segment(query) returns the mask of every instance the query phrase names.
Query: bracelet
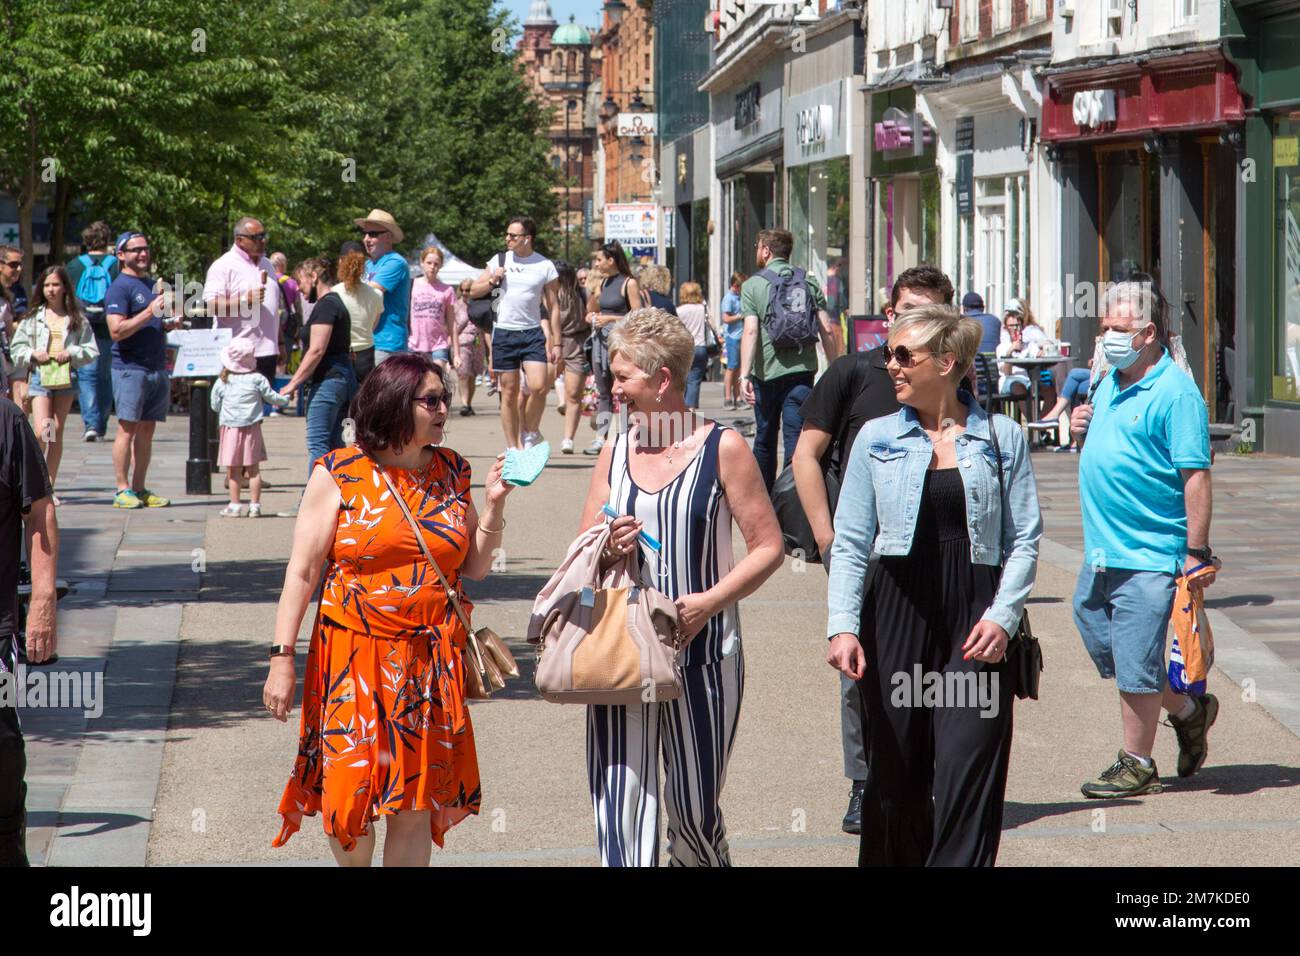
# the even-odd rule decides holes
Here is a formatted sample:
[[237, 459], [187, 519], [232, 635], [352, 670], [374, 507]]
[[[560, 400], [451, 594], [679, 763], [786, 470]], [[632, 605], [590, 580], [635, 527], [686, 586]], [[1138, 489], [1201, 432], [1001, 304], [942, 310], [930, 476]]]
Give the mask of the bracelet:
[[295, 656], [295, 651], [294, 646], [278, 644], [272, 645], [269, 657], [273, 659], [277, 657], [286, 656], [291, 657]]
[[480, 522], [477, 529], [491, 535], [500, 534], [506, 529], [506, 520], [502, 518], [500, 527], [495, 529], [490, 529]]

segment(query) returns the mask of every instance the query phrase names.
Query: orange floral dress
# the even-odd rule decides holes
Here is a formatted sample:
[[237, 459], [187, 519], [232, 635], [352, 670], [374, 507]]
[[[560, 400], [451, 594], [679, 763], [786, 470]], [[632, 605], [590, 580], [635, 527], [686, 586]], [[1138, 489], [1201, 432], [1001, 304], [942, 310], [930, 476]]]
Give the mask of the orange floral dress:
[[[441, 847], [446, 830], [480, 809], [481, 793], [472, 728], [465, 697], [463, 660], [466, 634], [433, 570], [422, 556], [412, 530], [371, 460], [356, 447], [332, 451], [318, 460], [337, 482], [342, 499], [317, 620], [306, 661], [299, 752], [278, 809], [284, 824], [272, 845], [281, 846], [299, 829], [303, 816], [322, 812], [325, 832], [349, 851], [379, 815], [429, 809], [433, 839]], [[437, 447], [430, 465], [418, 470], [385, 469], [422, 528], [429, 549], [453, 588], [459, 587], [459, 569], [468, 553], [467, 512], [470, 502], [470, 466], [458, 453]]]

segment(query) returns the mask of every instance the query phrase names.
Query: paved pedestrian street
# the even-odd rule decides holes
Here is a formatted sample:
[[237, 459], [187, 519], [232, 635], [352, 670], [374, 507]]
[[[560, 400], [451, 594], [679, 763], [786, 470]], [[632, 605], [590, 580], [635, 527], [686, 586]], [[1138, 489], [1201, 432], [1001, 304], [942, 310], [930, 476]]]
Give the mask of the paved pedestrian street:
[[[60, 481], [61, 573], [73, 590], [60, 606], [60, 668], [104, 675], [103, 715], [88, 718], [81, 710], [30, 709], [23, 714], [28, 750], [29, 849], [33, 862], [65, 867], [86, 865], [333, 864], [318, 818], [309, 818], [285, 848], [270, 847], [280, 822], [275, 810], [295, 756], [299, 711], [282, 725], [269, 718], [261, 702], [275, 613], [294, 523], [286, 518], [219, 518], [224, 498], [217, 475], [210, 498], [183, 495], [187, 423], [174, 416], [158, 432], [150, 486], [174, 500], [171, 508], [125, 512], [109, 508], [110, 445], [69, 442]], [[1124, 801], [1085, 801], [1077, 787], [1113, 761], [1121, 729], [1114, 685], [1098, 678], [1074, 627], [1070, 606], [1081, 549], [1075, 455], [1034, 454], [1046, 526], [1036, 587], [1027, 606], [1047, 659], [1039, 701], [1018, 702], [1000, 865], [1293, 864], [1300, 856], [1300, 632], [1294, 559], [1300, 534], [1300, 460], [1220, 455], [1214, 467], [1215, 507], [1212, 541], [1225, 566], [1209, 595], [1218, 661], [1210, 682], [1222, 705], [1205, 768], [1187, 781], [1177, 778], [1175, 734], [1161, 726], [1154, 755], [1167, 792]], [[583, 707], [545, 704], [532, 689], [532, 654], [522, 639], [534, 597], [576, 533], [593, 459], [558, 454], [559, 417], [549, 408], [542, 425], [556, 451], [540, 480], [510, 495], [502, 571], [469, 585], [477, 619], [508, 637], [524, 674], [491, 700], [472, 704], [484, 795], [481, 815], [453, 828], [433, 865], [593, 865], [597, 860], [585, 765]], [[737, 865], [848, 866], [856, 861], [856, 839], [839, 832], [849, 787], [842, 774], [837, 676], [825, 662], [825, 572], [788, 560], [741, 608], [746, 664], [744, 706], [721, 804]], [[269, 514], [293, 505], [306, 474], [302, 421], [286, 415], [265, 421]], [[502, 442], [496, 416], [452, 417], [446, 442], [468, 457], [476, 489]], [[728, 423], [739, 413], [722, 410], [721, 386], [705, 384], [703, 412]], [[306, 645], [298, 653], [299, 694]]]

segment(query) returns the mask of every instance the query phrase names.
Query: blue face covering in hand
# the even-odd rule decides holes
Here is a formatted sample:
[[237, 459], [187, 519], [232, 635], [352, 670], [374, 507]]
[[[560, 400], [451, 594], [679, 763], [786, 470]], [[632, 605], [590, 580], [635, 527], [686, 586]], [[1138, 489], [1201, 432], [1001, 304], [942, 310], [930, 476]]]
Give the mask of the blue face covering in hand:
[[507, 451], [502, 474], [503, 481], [515, 486], [527, 486], [534, 482], [543, 470], [549, 458], [550, 452], [549, 443], [543, 442], [531, 448], [523, 450], [511, 448]]

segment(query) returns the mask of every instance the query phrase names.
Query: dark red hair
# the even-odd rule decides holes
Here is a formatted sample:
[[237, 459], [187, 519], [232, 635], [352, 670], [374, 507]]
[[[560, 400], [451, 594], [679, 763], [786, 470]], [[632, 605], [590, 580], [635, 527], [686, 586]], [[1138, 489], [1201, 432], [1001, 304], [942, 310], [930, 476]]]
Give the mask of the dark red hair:
[[366, 378], [352, 404], [356, 444], [368, 455], [385, 448], [399, 449], [409, 445], [414, 437], [414, 399], [419, 394], [426, 376], [430, 373], [435, 374], [445, 390], [446, 383], [441, 369], [424, 354], [411, 352], [397, 354], [378, 364]]

